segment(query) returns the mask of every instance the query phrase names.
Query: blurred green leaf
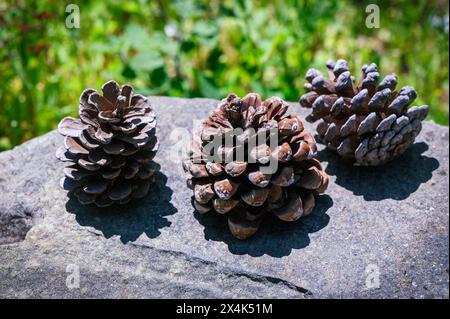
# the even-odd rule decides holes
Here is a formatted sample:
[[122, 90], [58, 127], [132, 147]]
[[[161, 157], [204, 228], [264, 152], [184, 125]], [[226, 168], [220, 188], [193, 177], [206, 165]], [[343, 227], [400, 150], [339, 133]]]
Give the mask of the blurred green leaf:
[[212, 22], [209, 22], [200, 20], [195, 23], [193, 29], [193, 33], [203, 37], [211, 37], [217, 34], [218, 29], [217, 25]]
[[145, 51], [137, 54], [130, 59], [130, 67], [134, 70], [139, 72], [142, 71], [151, 71], [164, 66], [164, 60], [158, 52], [150, 51]]
[[202, 95], [202, 96], [219, 99], [223, 97], [223, 95], [220, 89], [219, 89], [213, 84], [211, 80], [201, 74], [198, 74], [198, 76], [199, 90]]

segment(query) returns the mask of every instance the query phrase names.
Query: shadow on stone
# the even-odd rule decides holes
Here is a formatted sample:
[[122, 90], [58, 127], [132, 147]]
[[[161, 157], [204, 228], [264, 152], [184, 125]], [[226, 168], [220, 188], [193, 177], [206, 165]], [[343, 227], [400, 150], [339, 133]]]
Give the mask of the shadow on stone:
[[119, 236], [122, 243], [133, 242], [144, 233], [150, 238], [157, 238], [161, 233], [159, 229], [170, 226], [171, 223], [165, 217], [177, 213], [177, 209], [170, 203], [172, 193], [171, 189], [166, 186], [167, 181], [167, 177], [159, 171], [155, 173], [155, 182], [146, 197], [123, 206], [114, 206], [106, 208], [99, 208], [94, 205], [84, 206], [80, 204], [74, 195], [69, 193], [69, 200], [66, 204], [67, 211], [76, 215], [76, 221], [82, 226], [89, 226], [94, 228], [102, 233], [107, 238], [114, 236]]
[[318, 156], [320, 160], [328, 162], [326, 170], [327, 174], [337, 177], [335, 183], [353, 192], [354, 195], [363, 196], [366, 201], [378, 201], [386, 199], [402, 200], [407, 198], [418, 189], [421, 184], [427, 182], [432, 176], [432, 172], [439, 167], [439, 163], [436, 159], [421, 155], [429, 149], [426, 143], [421, 142], [413, 145], [402, 155], [390, 162], [378, 167], [373, 167], [353, 166], [351, 162], [345, 160], [340, 157], [333, 151], [326, 149], [319, 152]]
[[331, 197], [327, 195], [321, 195], [316, 197], [316, 206], [312, 214], [295, 222], [284, 222], [269, 214], [263, 221], [257, 233], [249, 239], [244, 241], [239, 240], [232, 236], [229, 230], [226, 215], [222, 215], [212, 212], [202, 215], [197, 212], [193, 213], [195, 217], [204, 227], [205, 240], [221, 241], [227, 244], [230, 252], [237, 255], [242, 255], [247, 254], [251, 256], [258, 257], [266, 254], [273, 257], [281, 257], [290, 255], [292, 249], [301, 249], [307, 247], [310, 242], [309, 234], [316, 232], [327, 226], [330, 218], [326, 213], [333, 204]]

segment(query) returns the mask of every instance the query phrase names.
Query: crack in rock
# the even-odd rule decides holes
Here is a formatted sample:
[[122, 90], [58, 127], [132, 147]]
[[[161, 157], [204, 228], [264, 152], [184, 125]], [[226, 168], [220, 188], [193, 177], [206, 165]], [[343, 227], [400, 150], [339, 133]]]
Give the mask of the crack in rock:
[[265, 284], [270, 283], [275, 285], [282, 284], [287, 288], [295, 291], [302, 294], [305, 297], [313, 298], [313, 293], [307, 289], [299, 286], [293, 283], [283, 279], [275, 277], [247, 272], [240, 271], [236, 271], [229, 267], [221, 266], [217, 263], [200, 258], [191, 256], [179, 251], [159, 249], [159, 248], [138, 244], [132, 242], [128, 244], [135, 247], [148, 249], [171, 255], [177, 257], [181, 257], [190, 262], [199, 262], [207, 266], [220, 269], [221, 273], [225, 274], [228, 277], [243, 277], [249, 279], [254, 282], [259, 283]]

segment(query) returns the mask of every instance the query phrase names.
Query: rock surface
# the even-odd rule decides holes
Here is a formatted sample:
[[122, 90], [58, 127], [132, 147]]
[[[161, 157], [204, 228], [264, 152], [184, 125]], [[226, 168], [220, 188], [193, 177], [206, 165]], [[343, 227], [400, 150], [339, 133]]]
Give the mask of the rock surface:
[[[320, 148], [319, 156], [331, 178], [329, 190], [318, 199], [318, 204], [313, 214], [295, 223], [286, 223], [273, 219], [266, 220], [256, 235], [250, 240], [243, 242], [233, 238], [227, 228], [226, 221], [217, 214], [197, 215], [191, 205], [191, 191], [186, 187], [179, 161], [179, 148], [192, 129], [194, 120], [202, 120], [218, 101], [206, 99], [182, 99], [151, 97], [158, 118], [160, 150], [155, 160], [162, 166], [154, 189], [148, 197], [126, 207], [103, 209], [81, 206], [57, 186], [64, 166], [54, 156], [55, 148], [63, 141], [55, 131], [28, 142], [11, 151], [0, 153], [0, 298], [148, 298], [264, 298], [393, 298], [448, 298], [449, 201], [449, 128], [427, 122], [414, 145], [400, 158], [380, 168], [353, 167], [339, 159], [334, 153]], [[305, 113], [294, 103], [295, 111], [304, 117]], [[79, 289], [75, 279], [79, 273]]]

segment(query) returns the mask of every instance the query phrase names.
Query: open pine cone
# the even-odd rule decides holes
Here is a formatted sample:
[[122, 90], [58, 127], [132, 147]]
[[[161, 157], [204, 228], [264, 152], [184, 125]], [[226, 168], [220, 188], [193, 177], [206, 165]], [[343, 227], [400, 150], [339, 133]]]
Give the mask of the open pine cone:
[[60, 122], [57, 130], [65, 137], [63, 146], [57, 150], [57, 158], [69, 164], [64, 169], [65, 177], [61, 179], [61, 187], [74, 193], [82, 204], [95, 204], [100, 207], [105, 207], [116, 203], [123, 204], [127, 203], [134, 198], [142, 198], [148, 193], [154, 172], [156, 167], [152, 160], [156, 153], [158, 146], [157, 139], [155, 135], [156, 119], [151, 107], [146, 98], [142, 95], [134, 94], [133, 88], [128, 85], [119, 86], [115, 81], [109, 81], [102, 86], [103, 96], [93, 89], [87, 89], [81, 94], [79, 104], [79, 119], [67, 117]]
[[[188, 176], [188, 184], [194, 191], [194, 205], [199, 214], [214, 210], [220, 214], [228, 214], [228, 225], [233, 235], [240, 239], [246, 239], [256, 232], [264, 215], [270, 213], [285, 221], [294, 221], [311, 213], [315, 205], [315, 194], [324, 192], [328, 184], [328, 178], [319, 161], [314, 157], [317, 149], [313, 136], [305, 131], [300, 118], [292, 115], [286, 115], [289, 105], [278, 97], [272, 97], [262, 102], [259, 94], [251, 93], [241, 99], [235, 94], [228, 95], [209, 116], [195, 136], [188, 154], [189, 158], [183, 161], [183, 167]], [[266, 169], [271, 158], [279, 164], [271, 173]], [[221, 146], [211, 150], [208, 146], [217, 137]], [[237, 142], [231, 145], [226, 143], [227, 136], [231, 136]], [[256, 143], [251, 142], [256, 134], [263, 137]], [[214, 161], [214, 156], [220, 160]]]
[[307, 70], [306, 78], [309, 83], [305, 84], [305, 88], [309, 91], [300, 98], [300, 103], [303, 107], [312, 108], [311, 114], [306, 117], [306, 121], [313, 122], [317, 121], [317, 132], [322, 142], [342, 156], [346, 158], [354, 159], [358, 165], [381, 165], [404, 153], [408, 147], [412, 144], [422, 128], [422, 122], [428, 113], [428, 106], [416, 106], [408, 108], [417, 96], [416, 92], [412, 87], [406, 86], [396, 91], [397, 78], [395, 74], [388, 75], [377, 85], [380, 76], [376, 64], [363, 65], [359, 83], [355, 86], [355, 79], [350, 73], [346, 60], [338, 60], [337, 62], [329, 61], [327, 64], [329, 79], [325, 79], [319, 71], [314, 69]]

